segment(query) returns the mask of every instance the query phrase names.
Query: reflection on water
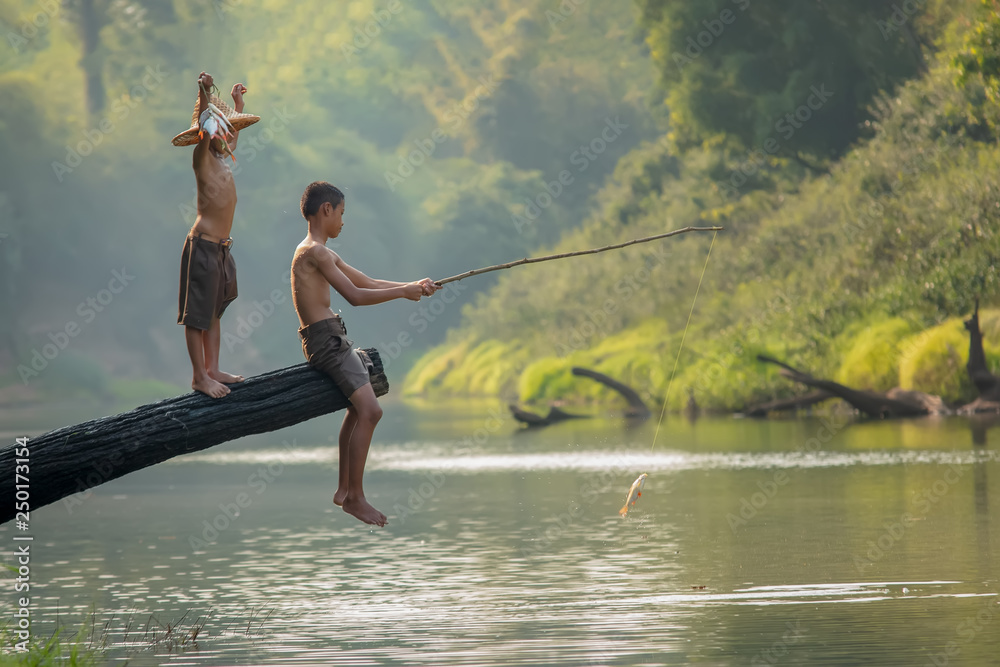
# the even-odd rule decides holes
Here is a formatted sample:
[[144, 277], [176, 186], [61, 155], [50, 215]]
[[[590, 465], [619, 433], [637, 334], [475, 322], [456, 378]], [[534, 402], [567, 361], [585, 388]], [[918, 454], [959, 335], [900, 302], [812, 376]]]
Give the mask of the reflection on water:
[[[996, 433], [957, 419], [851, 425], [823, 421], [668, 420], [651, 452], [653, 424], [627, 430], [618, 421], [582, 420], [521, 434], [495, 405], [468, 405], [415, 409], [390, 403], [373, 448], [365, 487], [371, 502], [391, 516], [387, 528], [371, 531], [334, 507], [337, 419], [325, 418], [276, 434], [242, 440], [164, 464], [100, 487], [71, 513], [60, 503], [33, 513], [36, 613], [51, 626], [57, 613], [76, 622], [96, 608], [95, 624], [126, 625], [210, 615], [196, 646], [144, 648], [136, 633], [110, 651], [112, 659], [133, 664], [548, 665], [781, 664], [1000, 665], [1000, 582], [995, 561], [1000, 464]], [[616, 515], [629, 484], [641, 471], [651, 473], [641, 499], [625, 521]], [[820, 449], [805, 445], [825, 432]], [[22, 425], [4, 422], [2, 429], [13, 433]]]

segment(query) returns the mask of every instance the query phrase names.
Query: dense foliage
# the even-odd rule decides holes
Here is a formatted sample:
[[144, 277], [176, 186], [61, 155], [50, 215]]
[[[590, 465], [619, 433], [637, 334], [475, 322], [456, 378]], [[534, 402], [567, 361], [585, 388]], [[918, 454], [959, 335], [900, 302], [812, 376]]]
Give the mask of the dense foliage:
[[738, 142], [746, 150], [761, 148], [769, 138], [778, 146], [768, 153], [787, 158], [808, 157], [811, 163], [839, 155], [856, 138], [858, 125], [865, 119], [865, 105], [877, 93], [916, 73], [925, 65], [919, 41], [926, 41], [923, 24], [901, 11], [896, 0], [852, 0], [837, 2], [799, 2], [795, 0], [717, 0], [683, 3], [660, 0], [639, 0], [652, 57], [660, 71], [678, 145], [686, 149], [719, 133]]
[[[566, 233], [557, 249], [583, 248], [699, 222], [722, 224], [689, 327], [687, 320], [711, 238], [675, 240], [658, 249], [645, 247], [576, 262], [542, 265], [503, 277], [489, 295], [480, 297], [450, 342], [469, 351], [435, 374], [435, 359], [450, 356], [450, 347], [441, 347], [414, 368], [407, 386], [414, 391], [473, 389], [460, 380], [476, 371], [477, 345], [491, 344], [496, 331], [517, 332], [504, 338], [506, 372], [494, 374], [489, 390], [525, 400], [609, 395], [567, 375], [569, 365], [591, 365], [638, 387], [652, 400], [662, 400], [670, 386], [669, 405], [679, 409], [691, 391], [702, 406], [727, 410], [799, 390], [754, 360], [761, 350], [819, 374], [881, 390], [896, 385], [938, 393], [951, 402], [970, 398], [964, 371], [968, 342], [951, 318], [968, 315], [976, 295], [993, 304], [998, 294], [997, 258], [1000, 253], [1000, 152], [997, 148], [998, 112], [993, 100], [997, 78], [989, 48], [998, 18], [994, 3], [925, 4], [921, 13], [877, 19], [879, 2], [859, 14], [877, 27], [880, 20], [900, 29], [887, 34], [841, 26], [830, 13], [828, 34], [818, 35], [824, 3], [810, 3], [803, 16], [777, 10], [787, 3], [756, 1], [746, 9], [745, 29], [790, 36], [770, 48], [791, 53], [809, 40], [849, 53], [880, 52], [887, 65], [878, 75], [862, 78], [834, 123], [815, 117], [795, 150], [807, 160], [843, 154], [825, 170], [803, 166], [803, 160], [776, 151], [758, 164], [745, 151], [764, 135], [752, 131], [774, 108], [748, 108], [733, 101], [753, 84], [736, 76], [716, 78], [759, 38], [733, 30], [677, 75], [670, 55], [687, 32], [699, 30], [698, 21], [678, 20], [706, 8], [686, 3], [643, 3], [650, 47], [665, 79], [679, 87], [670, 90], [672, 137], [644, 145], [623, 158], [597, 199], [600, 209], [580, 230]], [[790, 93], [811, 61], [802, 54], [784, 59], [797, 65], [775, 73], [774, 90]], [[909, 47], [892, 42], [910, 25], [922, 55], [907, 66]], [[721, 120], [713, 120], [708, 99], [693, 93], [703, 87], [730, 99], [716, 108]], [[815, 63], [837, 61], [830, 51], [818, 50]], [[851, 133], [843, 117], [865, 119]], [[735, 173], [745, 176], [737, 186], [730, 179]], [[650, 336], [652, 318], [660, 332]], [[901, 77], [926, 69], [908, 81]]]

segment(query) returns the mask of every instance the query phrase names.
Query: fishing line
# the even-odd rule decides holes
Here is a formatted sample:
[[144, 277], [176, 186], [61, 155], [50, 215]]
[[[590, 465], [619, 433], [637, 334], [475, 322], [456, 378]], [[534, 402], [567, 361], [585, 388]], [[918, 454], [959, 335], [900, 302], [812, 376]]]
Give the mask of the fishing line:
[[651, 452], [654, 448], [669, 396], [669, 392], [676, 372], [680, 356], [682, 352], [687, 333], [692, 317], [700, 290], [707, 268], [718, 232], [716, 231], [713, 236], [700, 279], [698, 283], [692, 304], [682, 336], [680, 344], [669, 380], [665, 396], [651, 446]]

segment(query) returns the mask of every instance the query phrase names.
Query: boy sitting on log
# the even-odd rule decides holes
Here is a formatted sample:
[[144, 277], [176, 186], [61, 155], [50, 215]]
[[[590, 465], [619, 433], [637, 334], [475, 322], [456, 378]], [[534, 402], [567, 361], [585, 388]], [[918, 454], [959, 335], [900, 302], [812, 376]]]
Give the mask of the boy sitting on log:
[[214, 398], [221, 398], [231, 392], [224, 383], [242, 382], [244, 377], [219, 371], [220, 319], [227, 307], [237, 296], [236, 270], [230, 251], [232, 240], [230, 236], [237, 199], [233, 174], [225, 159], [232, 156], [240, 130], [258, 121], [259, 116], [243, 113], [245, 85], [236, 83], [232, 90], [235, 111], [214, 95], [209, 96], [213, 86], [213, 77], [203, 71], [198, 78], [199, 96], [189, 129], [177, 135], [171, 142], [178, 146], [195, 145], [193, 160], [197, 189], [197, 218], [185, 240], [181, 257], [178, 324], [184, 324], [186, 343], [193, 370], [192, 388]]
[[428, 277], [418, 282], [404, 283], [373, 279], [349, 265], [325, 245], [328, 239], [337, 237], [343, 228], [344, 196], [339, 189], [326, 182], [313, 182], [306, 188], [300, 203], [301, 211], [308, 224], [308, 234], [295, 250], [291, 267], [291, 281], [294, 306], [300, 322], [299, 334], [305, 356], [309, 364], [330, 376], [350, 402], [339, 436], [339, 484], [333, 502], [365, 523], [384, 526], [387, 517], [369, 504], [364, 495], [362, 483], [366, 459], [374, 429], [383, 414], [369, 380], [368, 360], [361, 350], [354, 350], [341, 317], [332, 311], [329, 290], [331, 286], [352, 306], [374, 305], [399, 298], [419, 301], [422, 296], [429, 296], [441, 288]]

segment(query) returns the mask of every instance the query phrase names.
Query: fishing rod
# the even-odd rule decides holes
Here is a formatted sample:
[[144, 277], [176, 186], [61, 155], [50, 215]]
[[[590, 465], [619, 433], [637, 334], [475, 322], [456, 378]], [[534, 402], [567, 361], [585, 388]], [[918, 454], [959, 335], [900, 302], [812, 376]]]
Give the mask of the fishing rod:
[[517, 266], [564, 258], [598, 253], [610, 250], [623, 248], [629, 246], [690, 232], [712, 231], [717, 232], [725, 228], [717, 226], [709, 227], [689, 227], [684, 228], [665, 233], [632, 240], [622, 243], [591, 249], [550, 255], [532, 258], [526, 258], [510, 262], [472, 270], [443, 279], [434, 282], [439, 286], [473, 276]]

